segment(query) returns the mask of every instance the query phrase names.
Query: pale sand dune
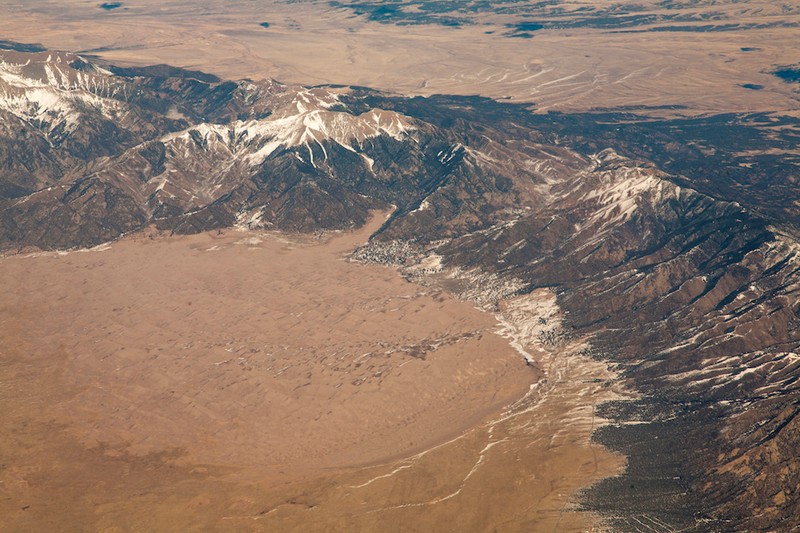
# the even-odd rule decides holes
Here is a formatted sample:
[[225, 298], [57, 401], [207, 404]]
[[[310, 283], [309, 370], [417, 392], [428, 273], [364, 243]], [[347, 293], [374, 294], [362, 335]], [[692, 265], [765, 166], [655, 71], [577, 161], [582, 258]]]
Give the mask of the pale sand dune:
[[23, 337], [36, 344], [28, 357], [46, 359], [61, 349], [65, 358], [57, 388], [70, 391], [70, 398], [53, 406], [55, 419], [71, 424], [71, 433], [87, 446], [102, 444], [139, 455], [177, 448], [185, 451], [185, 462], [326, 467], [366, 463], [428, 446], [519, 397], [536, 375], [526, 370], [504, 340], [493, 333], [494, 320], [467, 305], [405, 282], [392, 269], [351, 265], [342, 259], [344, 253], [369, 234], [364, 230], [324, 243], [289, 243], [270, 237], [235, 232], [164, 239], [127, 238], [103, 252], [7, 258], [4, 262], [5, 278], [20, 291], [3, 296]]
[[563, 512], [575, 490], [620, 468], [620, 460], [587, 441], [594, 421], [591, 407], [610, 393], [592, 379], [605, 371], [567, 350], [552, 359], [551, 379], [517, 402], [540, 377], [500, 336], [495, 318], [441, 292], [407, 283], [391, 268], [347, 263], [343, 257], [375, 228], [376, 220], [367, 229], [320, 240], [232, 231], [183, 237], [133, 235], [100, 251], [7, 257], [0, 260], [0, 276], [3, 280], [0, 366], [0, 458], [0, 531], [40, 530], [53, 523], [60, 530], [136, 531], [149, 530], [406, 530], [409, 524], [424, 531], [444, 522], [472, 530], [503, 523], [508, 531], [548, 523], [566, 531], [586, 528], [590, 517]]

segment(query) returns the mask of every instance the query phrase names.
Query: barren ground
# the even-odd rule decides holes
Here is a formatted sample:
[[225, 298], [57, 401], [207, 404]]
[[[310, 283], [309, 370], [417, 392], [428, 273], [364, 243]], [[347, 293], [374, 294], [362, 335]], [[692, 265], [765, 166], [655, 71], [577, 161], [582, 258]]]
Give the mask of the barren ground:
[[[476, 530], [505, 521], [512, 530], [532, 522], [581, 529], [590, 518], [562, 512], [576, 489], [619, 468], [621, 460], [586, 442], [593, 423], [592, 405], [608, 391], [582, 375], [599, 372], [590, 364], [569, 369], [560, 388], [545, 383], [511, 409], [540, 377], [499, 335], [495, 318], [435, 290], [408, 283], [390, 268], [349, 263], [343, 257], [375, 228], [376, 221], [358, 232], [321, 238], [230, 231], [186, 237], [136, 235], [94, 251], [13, 256], [0, 259], [2, 286], [0, 330], [0, 426], [0, 530], [95, 530], [104, 531], [214, 529], [306, 530], [339, 526], [357, 530], [427, 528], [446, 520]], [[564, 370], [576, 361], [564, 356], [557, 364]]]

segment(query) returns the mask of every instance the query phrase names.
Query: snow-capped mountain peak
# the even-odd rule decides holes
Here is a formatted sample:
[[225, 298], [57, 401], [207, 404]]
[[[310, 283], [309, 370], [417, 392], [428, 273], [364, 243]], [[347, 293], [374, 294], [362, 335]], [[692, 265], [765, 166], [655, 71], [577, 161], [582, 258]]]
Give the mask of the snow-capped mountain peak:
[[278, 149], [306, 146], [313, 165], [312, 145], [318, 145], [326, 158], [327, 154], [322, 142], [331, 141], [351, 151], [360, 151], [359, 145], [368, 139], [384, 135], [399, 140], [415, 129], [412, 119], [395, 112], [378, 109], [372, 109], [361, 114], [353, 114], [345, 110], [333, 110], [339, 102], [336, 93], [319, 89], [303, 90], [277, 101], [282, 105], [266, 118], [236, 121], [228, 124], [215, 124], [205, 123], [165, 136], [161, 142], [172, 143], [179, 139], [187, 140], [199, 138], [205, 143], [225, 143], [231, 152], [245, 159], [252, 166], [258, 165]]
[[75, 130], [83, 112], [88, 109], [99, 110], [105, 117], [112, 118], [124, 108], [124, 104], [115, 98], [123, 91], [123, 87], [110, 76], [110, 72], [83, 60], [80, 56], [64, 53], [17, 54], [10, 52], [0, 57], [0, 108], [39, 128], [51, 139]]

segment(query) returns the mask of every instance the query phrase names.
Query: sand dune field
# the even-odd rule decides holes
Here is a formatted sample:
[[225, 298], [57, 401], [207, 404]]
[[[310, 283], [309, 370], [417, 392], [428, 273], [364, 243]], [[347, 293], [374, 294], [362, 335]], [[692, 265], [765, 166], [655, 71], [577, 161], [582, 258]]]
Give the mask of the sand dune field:
[[[374, 230], [379, 220], [354, 233], [296, 237], [237, 231], [171, 237], [145, 232], [93, 250], [2, 257], [2, 345], [0, 509], [3, 531], [39, 530], [51, 524], [61, 530], [133, 531], [170, 529], [301, 530], [347, 525], [355, 529], [429, 527], [445, 518], [475, 529], [502, 520], [519, 527], [530, 521], [561, 521], [579, 528], [589, 518], [563, 512], [576, 488], [620, 468], [620, 460], [587, 442], [594, 404], [611, 393], [588, 376], [603, 370], [575, 355], [554, 357], [547, 382], [509, 346], [495, 317], [436, 290], [408, 283], [392, 268], [349, 263], [345, 256]], [[508, 491], [501, 503], [485, 504], [487, 493]]]

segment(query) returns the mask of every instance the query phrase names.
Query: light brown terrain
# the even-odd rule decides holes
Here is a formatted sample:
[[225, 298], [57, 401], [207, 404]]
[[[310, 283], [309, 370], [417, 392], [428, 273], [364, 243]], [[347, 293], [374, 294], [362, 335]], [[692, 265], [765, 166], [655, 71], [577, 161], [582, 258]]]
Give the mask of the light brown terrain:
[[[348, 263], [344, 256], [375, 229], [377, 220], [358, 232], [321, 238], [232, 231], [183, 237], [139, 234], [93, 251], [12, 256], [0, 259], [0, 413], [0, 531], [60, 531], [269, 530], [431, 530], [437, 523], [478, 530], [504, 524], [504, 530], [527, 530], [534, 524], [565, 531], [587, 528], [589, 517], [563, 512], [575, 490], [620, 468], [620, 459], [587, 442], [594, 423], [593, 405], [612, 394], [594, 379], [606, 371], [567, 350], [553, 359], [545, 383], [500, 336], [495, 318], [439, 291], [405, 282], [392, 268]], [[529, 316], [517, 314], [505, 319], [504, 335], [513, 335]]]
[[[0, 35], [9, 40], [41, 43], [47, 47], [95, 54], [118, 64], [169, 64], [213, 72], [225, 78], [270, 78], [307, 84], [331, 83], [368, 86], [406, 94], [472, 94], [537, 103], [537, 111], [577, 111], [625, 106], [686, 106], [680, 110], [650, 109], [653, 115], [764, 111], [799, 112], [800, 102], [792, 86], [769, 74], [777, 66], [796, 62], [795, 49], [800, 12], [796, 6], [763, 0], [748, 2], [678, 2], [670, 9], [654, 0], [616, 6], [637, 16], [680, 16], [674, 21], [631, 27], [569, 28], [536, 31], [532, 39], [508, 37], [506, 24], [557, 16], [549, 12], [489, 13], [468, 14], [475, 23], [453, 28], [435, 24], [405, 25], [381, 24], [356, 15], [351, 10], [331, 7], [327, 1], [252, 1], [202, 0], [198, 2], [139, 0], [107, 12], [94, 0], [66, 3], [61, 0], [46, 0], [33, 3], [0, 2]], [[610, 8], [607, 2], [574, 0], [553, 6], [572, 16], [587, 8]], [[741, 25], [741, 29], [718, 31], [642, 31], [650, 28], [706, 26], [711, 25]], [[764, 90], [749, 90], [741, 84], [762, 85]], [[269, 29], [258, 26], [261, 21], [269, 22]], [[465, 11], [454, 11], [454, 16], [465, 16]]]

